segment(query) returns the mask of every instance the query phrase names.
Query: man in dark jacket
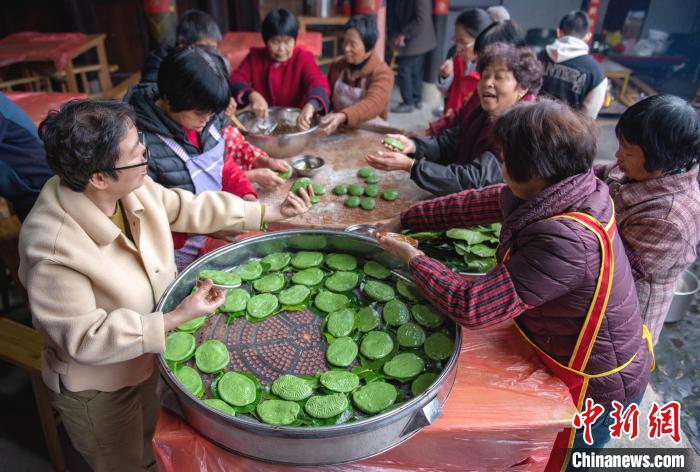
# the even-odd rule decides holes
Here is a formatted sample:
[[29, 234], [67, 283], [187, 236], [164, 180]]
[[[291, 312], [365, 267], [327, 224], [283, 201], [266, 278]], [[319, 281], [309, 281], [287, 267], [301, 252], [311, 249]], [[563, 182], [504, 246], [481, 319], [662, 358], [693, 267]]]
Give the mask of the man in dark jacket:
[[36, 128], [27, 114], [7, 98], [4, 94], [0, 93], [0, 195], [12, 204], [15, 213], [21, 221], [27, 216], [44, 184], [53, 174], [47, 163], [43, 144], [38, 136]]
[[546, 46], [545, 50], [540, 53], [539, 58], [544, 66], [543, 84], [540, 93], [544, 95], [549, 95], [566, 103], [575, 109], [580, 109], [592, 118], [596, 118], [605, 98], [608, 81], [603, 72], [601, 67], [589, 53], [588, 43], [591, 36], [589, 30], [590, 22], [587, 14], [582, 11], [572, 11], [561, 20], [557, 33], [558, 38], [553, 44]]
[[403, 102], [390, 110], [399, 113], [409, 113], [415, 108], [422, 108], [422, 83], [426, 53], [435, 48], [437, 44], [432, 18], [431, 0], [388, 0], [387, 5], [387, 12], [389, 36], [392, 37], [392, 45], [399, 54], [398, 61], [398, 74], [397, 81], [401, 94]]

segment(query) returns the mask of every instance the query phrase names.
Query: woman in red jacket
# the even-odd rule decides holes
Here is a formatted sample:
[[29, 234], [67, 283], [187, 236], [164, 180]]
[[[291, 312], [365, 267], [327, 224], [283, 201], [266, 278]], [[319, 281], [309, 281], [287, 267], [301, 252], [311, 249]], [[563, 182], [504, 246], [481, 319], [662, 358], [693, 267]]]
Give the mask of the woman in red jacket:
[[327, 79], [316, 65], [313, 55], [309, 51], [295, 47], [299, 27], [297, 19], [287, 9], [279, 8], [271, 11], [265, 18], [262, 25], [262, 33], [265, 44], [265, 48], [251, 48], [249, 53], [241, 64], [231, 75], [232, 91], [238, 104], [244, 106], [249, 104], [258, 117], [267, 118], [269, 106], [274, 106], [302, 108], [297, 123], [300, 128], [309, 129], [314, 112], [328, 112], [330, 90]]

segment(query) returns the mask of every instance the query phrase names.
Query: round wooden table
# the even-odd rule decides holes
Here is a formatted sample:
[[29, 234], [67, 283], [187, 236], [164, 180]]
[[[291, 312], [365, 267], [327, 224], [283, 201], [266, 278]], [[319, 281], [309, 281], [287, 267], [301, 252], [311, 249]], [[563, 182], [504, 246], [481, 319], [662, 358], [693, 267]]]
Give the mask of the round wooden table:
[[[365, 186], [364, 180], [356, 175], [359, 168], [369, 167], [364, 158], [368, 153], [384, 149], [381, 143], [383, 135], [372, 131], [346, 128], [328, 137], [316, 135], [304, 153], [322, 157], [325, 161], [324, 167], [311, 177], [314, 183], [324, 184], [327, 194], [320, 196], [321, 201], [312, 207], [307, 213], [283, 222], [282, 226], [337, 228], [344, 228], [350, 225], [364, 223], [371, 223], [393, 217], [417, 202], [433, 196], [419, 187], [411, 179], [408, 173], [401, 171], [386, 172], [374, 169], [375, 173], [380, 179], [379, 183], [380, 193], [375, 197], [376, 209], [369, 211], [358, 208], [347, 208], [344, 203], [348, 196], [336, 196], [332, 191], [336, 185], [356, 183]], [[300, 176], [294, 175], [286, 184], [269, 191], [260, 191], [260, 199], [263, 203], [276, 205], [286, 196], [292, 184]], [[391, 203], [381, 198], [381, 192], [391, 188], [399, 189], [399, 198]], [[290, 163], [294, 157], [285, 160]]]

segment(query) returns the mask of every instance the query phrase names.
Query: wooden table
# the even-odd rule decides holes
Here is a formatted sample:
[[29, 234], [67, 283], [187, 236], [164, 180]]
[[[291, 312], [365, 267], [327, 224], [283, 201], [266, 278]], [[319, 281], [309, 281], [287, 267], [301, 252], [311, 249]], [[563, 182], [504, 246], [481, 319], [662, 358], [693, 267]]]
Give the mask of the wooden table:
[[[86, 35], [83, 41], [76, 41], [74, 37], [78, 33], [69, 33], [71, 40], [68, 46], [62, 45], [60, 40], [61, 34], [47, 33], [21, 33], [4, 38], [0, 43], [0, 65], [4, 66], [16, 63], [29, 62], [48, 62], [53, 64], [56, 77], [66, 81], [66, 92], [79, 93], [78, 76], [81, 80], [84, 92], [89, 93], [86, 73], [97, 72], [102, 93], [113, 88], [104, 45], [105, 34]], [[73, 63], [74, 59], [91, 50], [95, 50], [98, 60], [97, 64], [80, 66]], [[58, 57], [56, 53], [59, 48], [63, 54]], [[31, 39], [23, 36], [32, 34]]]
[[602, 69], [606, 77], [610, 79], [617, 79], [622, 81], [620, 91], [620, 96], [624, 96], [627, 90], [632, 70], [624, 66], [605, 57], [600, 63]]
[[[476, 331], [462, 331], [464, 336], [455, 383], [440, 418], [403, 444], [373, 458], [336, 467], [315, 467], [309, 470], [328, 472], [343, 470], [359, 472], [428, 470], [435, 471], [497, 470], [543, 471], [557, 433], [571, 424], [571, 419], [576, 411], [566, 386], [546, 369], [532, 349], [516, 330], [511, 321], [489, 329]], [[159, 470], [163, 472], [207, 471], [289, 472], [305, 470], [264, 463], [232, 454], [211, 443], [167, 410], [162, 410], [153, 440], [154, 451]]]
[[[395, 216], [415, 203], [431, 197], [431, 194], [421, 189], [411, 180], [406, 172], [400, 171], [388, 172], [375, 170], [375, 174], [381, 178], [379, 184], [380, 194], [375, 199], [377, 204], [375, 210], [369, 211], [358, 208], [348, 208], [343, 205], [347, 196], [336, 196], [332, 191], [333, 187], [339, 184], [350, 184], [357, 183], [365, 186], [364, 180], [356, 176], [358, 169], [368, 166], [364, 158], [368, 153], [384, 149], [380, 142], [384, 135], [369, 131], [357, 129], [345, 129], [327, 137], [315, 136], [309, 148], [303, 153], [322, 157], [327, 164], [311, 179], [316, 183], [325, 184], [326, 194], [320, 197], [321, 201], [305, 214], [285, 221], [285, 225], [300, 227], [342, 228], [355, 224], [375, 222]], [[298, 176], [293, 176], [288, 183], [270, 191], [259, 192], [261, 201], [270, 204], [278, 204], [287, 194], [291, 185]], [[400, 193], [399, 198], [393, 202], [384, 201], [381, 197], [381, 192], [390, 188], [398, 188]], [[288, 158], [287, 163], [295, 158]]]
[[60, 108], [63, 103], [71, 100], [88, 98], [87, 94], [81, 93], [40, 92], [16, 92], [12, 91], [4, 93], [9, 99], [25, 111], [37, 127], [43, 119], [47, 116], [49, 111]]

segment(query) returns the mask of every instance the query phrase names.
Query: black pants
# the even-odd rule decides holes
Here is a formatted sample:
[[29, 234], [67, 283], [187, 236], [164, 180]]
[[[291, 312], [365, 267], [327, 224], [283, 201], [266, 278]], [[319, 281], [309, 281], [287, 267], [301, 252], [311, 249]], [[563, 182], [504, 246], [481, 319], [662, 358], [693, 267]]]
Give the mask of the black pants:
[[403, 102], [410, 105], [415, 105], [422, 102], [422, 82], [424, 71], [425, 54], [420, 55], [402, 56], [397, 57], [398, 65], [398, 73], [397, 82], [399, 87]]

